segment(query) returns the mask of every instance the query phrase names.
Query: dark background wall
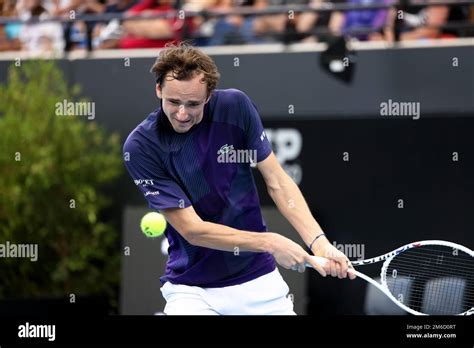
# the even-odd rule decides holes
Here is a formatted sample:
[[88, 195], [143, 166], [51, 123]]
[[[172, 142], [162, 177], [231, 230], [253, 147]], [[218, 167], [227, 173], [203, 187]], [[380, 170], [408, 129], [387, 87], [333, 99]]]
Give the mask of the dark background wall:
[[[288, 105], [294, 105], [295, 112], [290, 119], [307, 118], [312, 119], [379, 118], [379, 103], [389, 100], [420, 102], [423, 116], [445, 115], [474, 116], [474, 48], [470, 46], [455, 46], [372, 50], [361, 50], [356, 53], [357, 60], [353, 83], [348, 85], [335, 79], [320, 68], [320, 52], [240, 54], [212, 55], [222, 75], [218, 88], [239, 88], [246, 92], [255, 102], [264, 118], [289, 118]], [[79, 83], [83, 88], [84, 94], [96, 103], [97, 121], [111, 126], [125, 135], [158, 104], [154, 94], [154, 80], [149, 71], [156, 57], [144, 58], [125, 57], [114, 59], [79, 59], [70, 61], [60, 60], [62, 67], [70, 81]], [[0, 82], [5, 80], [7, 66], [13, 62], [0, 61]], [[458, 66], [452, 66], [456, 57]], [[235, 66], [237, 58], [240, 66]]]
[[[473, 223], [470, 218], [474, 205], [474, 54], [473, 47], [456, 47], [357, 51], [357, 66], [352, 84], [343, 84], [319, 67], [320, 52], [283, 53], [277, 54], [213, 55], [223, 77], [218, 88], [238, 88], [246, 92], [258, 106], [266, 128], [271, 132], [274, 150], [298, 178], [299, 185], [317, 219], [333, 241], [343, 244], [364, 244], [366, 257], [372, 257], [405, 243], [420, 239], [445, 239], [474, 247]], [[95, 121], [120, 134], [123, 140], [145, 116], [159, 105], [154, 93], [154, 81], [149, 70], [155, 58], [130, 58], [128, 67], [125, 59], [61, 60], [60, 64], [70, 82], [81, 84], [84, 95], [97, 104]], [[308, 314], [362, 314], [366, 285], [362, 280], [353, 282], [319, 278], [314, 272], [305, 272], [309, 293]], [[126, 206], [143, 206], [145, 201], [123, 170], [124, 174], [117, 189], [110, 193], [115, 200], [114, 214], [120, 222]], [[390, 100], [402, 102], [420, 102], [421, 118], [415, 121], [407, 117], [380, 117], [380, 103]], [[272, 206], [260, 176], [255, 172], [263, 207]], [[288, 227], [274, 221], [274, 215], [267, 224], [286, 234]], [[0, 60], [0, 82], [5, 80], [8, 62]], [[302, 146], [293, 157], [282, 156], [295, 147], [300, 138]], [[130, 277], [133, 270], [124, 262], [124, 277]], [[123, 223], [124, 233], [136, 233]], [[145, 253], [136, 263], [146, 262]], [[458, 67], [453, 67], [453, 58], [458, 58]], [[288, 113], [289, 105], [294, 105], [294, 113]], [[399, 207], [399, 199], [403, 199], [403, 208]], [[459, 160], [452, 161], [456, 151]], [[349, 161], [344, 161], [344, 153], [349, 156]], [[235, 67], [236, 57], [240, 65]]]

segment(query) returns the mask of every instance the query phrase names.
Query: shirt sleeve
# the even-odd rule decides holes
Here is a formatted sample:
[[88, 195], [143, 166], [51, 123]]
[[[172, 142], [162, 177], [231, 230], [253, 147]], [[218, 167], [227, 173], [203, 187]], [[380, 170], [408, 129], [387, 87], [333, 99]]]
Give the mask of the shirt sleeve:
[[148, 203], [149, 207], [158, 211], [169, 208], [185, 208], [192, 205], [189, 199], [182, 189], [159, 164], [158, 159], [155, 159], [144, 151], [137, 140], [132, 140], [128, 138], [124, 145], [123, 150], [125, 165], [136, 186], [143, 194]]
[[255, 105], [245, 93], [241, 92], [239, 94], [239, 107], [244, 124], [247, 148], [251, 150], [256, 150], [257, 158], [257, 162], [261, 162], [271, 154], [272, 150], [271, 144], [268, 139], [266, 134], [258, 111]]

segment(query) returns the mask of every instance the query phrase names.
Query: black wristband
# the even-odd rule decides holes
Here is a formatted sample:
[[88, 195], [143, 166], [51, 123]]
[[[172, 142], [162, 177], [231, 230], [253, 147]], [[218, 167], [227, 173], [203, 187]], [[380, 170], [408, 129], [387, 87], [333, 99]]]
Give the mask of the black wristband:
[[321, 234], [317, 235], [311, 243], [309, 247], [309, 248], [312, 252], [312, 246], [317, 239], [322, 236], [325, 236], [325, 234], [323, 231]]

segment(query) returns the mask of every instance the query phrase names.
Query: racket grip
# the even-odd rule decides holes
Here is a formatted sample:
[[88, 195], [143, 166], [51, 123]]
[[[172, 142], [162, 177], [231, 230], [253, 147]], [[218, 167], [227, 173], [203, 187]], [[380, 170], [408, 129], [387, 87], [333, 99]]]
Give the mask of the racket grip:
[[[316, 256], [310, 256], [312, 259], [322, 267], [324, 267], [329, 260], [327, 258]], [[348, 272], [355, 274], [356, 271], [354, 269], [350, 264], [349, 267]], [[307, 262], [305, 263], [306, 267], [312, 268], [312, 265]]]
[[[324, 267], [329, 260], [323, 257], [317, 256], [310, 256], [312, 259], [322, 267]], [[312, 268], [312, 265], [310, 263], [306, 262], [306, 267]]]

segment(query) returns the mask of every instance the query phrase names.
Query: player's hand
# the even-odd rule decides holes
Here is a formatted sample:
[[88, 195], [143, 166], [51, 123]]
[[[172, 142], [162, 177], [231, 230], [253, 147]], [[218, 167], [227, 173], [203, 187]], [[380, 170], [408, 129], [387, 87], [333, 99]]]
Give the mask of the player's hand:
[[357, 278], [354, 274], [348, 271], [349, 268], [353, 268], [349, 260], [346, 255], [336, 248], [324, 237], [321, 237], [313, 246], [313, 252], [315, 256], [320, 256], [328, 259], [329, 260], [324, 267], [326, 272], [332, 276], [342, 279], [348, 276], [351, 280]]
[[277, 233], [268, 233], [269, 239], [269, 252], [274, 256], [277, 263], [286, 269], [296, 270], [301, 273], [305, 271], [306, 267], [306, 262], [310, 263], [322, 276], [326, 277], [326, 272], [323, 267], [316, 263], [310, 256], [301, 246], [289, 239]]

